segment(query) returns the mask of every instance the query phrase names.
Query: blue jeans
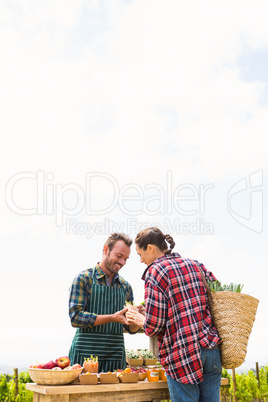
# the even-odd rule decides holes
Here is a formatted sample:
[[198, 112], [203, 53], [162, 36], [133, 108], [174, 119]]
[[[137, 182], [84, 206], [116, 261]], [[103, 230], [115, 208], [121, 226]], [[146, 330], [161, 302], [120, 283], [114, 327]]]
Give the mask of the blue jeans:
[[220, 402], [220, 396], [221, 376], [222, 370], [220, 353], [220, 349], [216, 347], [212, 349], [206, 349], [201, 347], [201, 355], [203, 367], [203, 381], [198, 384], [184, 384], [180, 383], [167, 375], [168, 386], [171, 399], [172, 402]]

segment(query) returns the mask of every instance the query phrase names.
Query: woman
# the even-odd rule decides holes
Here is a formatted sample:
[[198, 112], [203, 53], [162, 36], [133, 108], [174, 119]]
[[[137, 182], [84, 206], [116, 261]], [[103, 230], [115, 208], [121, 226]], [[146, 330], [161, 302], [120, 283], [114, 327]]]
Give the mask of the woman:
[[169, 235], [165, 235], [157, 228], [152, 227], [143, 230], [137, 235], [135, 240], [137, 253], [140, 257], [140, 261], [148, 265], [141, 278], [145, 281], [145, 315], [131, 311], [127, 312], [127, 318], [130, 324], [143, 325], [145, 335], [158, 337], [159, 359], [167, 374], [168, 385], [172, 402], [177, 401], [186, 401], [190, 402], [205, 401], [215, 402], [220, 401], [221, 367], [220, 351], [219, 346], [221, 342], [216, 329], [212, 323], [206, 292], [201, 277], [201, 271], [209, 281], [216, 281], [216, 277], [197, 261], [183, 258], [177, 253], [171, 252], [175, 245], [173, 238]]

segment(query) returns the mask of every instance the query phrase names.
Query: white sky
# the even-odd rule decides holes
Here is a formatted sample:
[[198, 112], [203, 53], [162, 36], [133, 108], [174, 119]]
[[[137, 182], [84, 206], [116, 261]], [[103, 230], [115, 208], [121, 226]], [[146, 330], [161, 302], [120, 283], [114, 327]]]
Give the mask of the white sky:
[[[73, 278], [83, 269], [93, 266], [100, 259], [102, 246], [111, 231], [120, 230], [134, 236], [145, 225], [158, 225], [175, 238], [177, 251], [184, 256], [199, 260], [224, 283], [244, 283], [244, 291], [261, 300], [249, 343], [247, 358], [242, 367], [254, 367], [256, 360], [260, 365], [268, 363], [268, 352], [263, 334], [267, 333], [267, 265], [264, 254], [267, 243], [267, 215], [264, 207], [267, 203], [268, 50], [267, 1], [238, 1], [116, 0], [96, 1], [84, 0], [2, 0], [0, 4], [0, 131], [2, 135], [0, 184], [1, 188], [0, 206], [1, 268], [0, 296], [1, 300], [0, 364], [26, 365], [36, 360], [50, 360], [68, 352], [74, 332], [68, 319], [68, 288]], [[132, 283], [136, 303], [143, 301], [143, 284], [140, 278], [144, 268], [133, 250], [130, 260], [120, 273]], [[146, 347], [149, 341], [142, 334], [126, 339], [127, 347]]]

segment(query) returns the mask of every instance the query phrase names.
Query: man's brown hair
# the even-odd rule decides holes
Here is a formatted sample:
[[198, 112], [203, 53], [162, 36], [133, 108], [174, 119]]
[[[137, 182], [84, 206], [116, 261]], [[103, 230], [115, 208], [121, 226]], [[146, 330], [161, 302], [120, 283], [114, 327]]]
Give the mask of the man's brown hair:
[[122, 240], [127, 246], [131, 247], [132, 243], [132, 239], [127, 235], [123, 233], [112, 233], [108, 238], [105, 243], [104, 246], [107, 245], [110, 251], [112, 250], [114, 246], [117, 241]]

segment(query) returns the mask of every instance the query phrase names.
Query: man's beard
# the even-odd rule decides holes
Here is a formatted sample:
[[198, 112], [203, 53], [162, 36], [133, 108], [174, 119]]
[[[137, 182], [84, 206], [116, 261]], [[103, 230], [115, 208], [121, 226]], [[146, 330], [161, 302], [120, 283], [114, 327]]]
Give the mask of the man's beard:
[[105, 268], [110, 272], [115, 274], [118, 273], [119, 269], [115, 267], [115, 263], [116, 264], [122, 268], [121, 264], [115, 262], [109, 257], [110, 255], [110, 250], [105, 261]]

